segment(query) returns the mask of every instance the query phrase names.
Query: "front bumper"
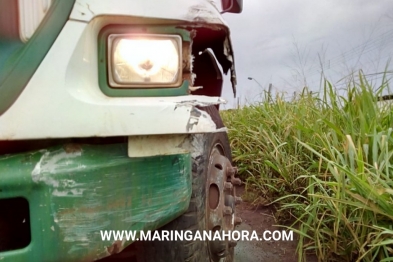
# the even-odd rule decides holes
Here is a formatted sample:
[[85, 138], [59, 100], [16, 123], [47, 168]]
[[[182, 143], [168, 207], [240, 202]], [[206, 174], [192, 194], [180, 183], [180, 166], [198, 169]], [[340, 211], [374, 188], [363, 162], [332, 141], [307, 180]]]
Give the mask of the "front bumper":
[[191, 159], [189, 153], [150, 157], [128, 158], [127, 153], [127, 144], [113, 144], [109, 145], [70, 145], [15, 155], [0, 156], [0, 200], [21, 197], [27, 200], [29, 204], [31, 243], [22, 249], [0, 252], [0, 261], [90, 261], [107, 256], [115, 244], [118, 251], [127, 246], [128, 242], [116, 243], [101, 240], [100, 230], [153, 230], [165, 224], [181, 214], [188, 208], [191, 191]]

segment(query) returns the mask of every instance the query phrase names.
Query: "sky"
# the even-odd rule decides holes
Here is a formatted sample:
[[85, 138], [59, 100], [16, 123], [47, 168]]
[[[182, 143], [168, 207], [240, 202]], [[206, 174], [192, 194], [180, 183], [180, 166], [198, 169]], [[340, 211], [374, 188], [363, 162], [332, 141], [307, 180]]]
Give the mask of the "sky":
[[[320, 82], [322, 69], [326, 77], [339, 88], [345, 87], [344, 80], [338, 81], [352, 72], [357, 72], [361, 69], [366, 74], [370, 74], [383, 71], [388, 61], [393, 55], [393, 0], [249, 0], [245, 0], [242, 14], [224, 14], [224, 18], [230, 27], [236, 65], [238, 98], [241, 105], [253, 103], [261, 100], [261, 95], [272, 83], [272, 94], [283, 93], [285, 97], [291, 98], [295, 92], [300, 92], [303, 86], [308, 86], [311, 91], [316, 92], [320, 89]], [[229, 103], [222, 108], [234, 108], [238, 100], [233, 98], [229, 78], [227, 78], [224, 87], [223, 96]], [[380, 79], [380, 75], [371, 75], [370, 80], [377, 84]]]

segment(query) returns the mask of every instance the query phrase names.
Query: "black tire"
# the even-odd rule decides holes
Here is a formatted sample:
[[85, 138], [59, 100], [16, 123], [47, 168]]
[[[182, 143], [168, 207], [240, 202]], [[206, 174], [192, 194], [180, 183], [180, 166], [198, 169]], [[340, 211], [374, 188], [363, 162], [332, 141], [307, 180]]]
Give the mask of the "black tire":
[[[189, 230], [193, 232], [207, 230], [206, 223], [206, 202], [207, 195], [206, 184], [208, 173], [209, 160], [213, 150], [218, 150], [220, 153], [231, 161], [231, 152], [228, 137], [226, 132], [220, 132], [216, 133], [202, 134], [193, 135], [193, 144], [195, 151], [199, 151], [200, 153], [192, 155], [192, 193], [188, 211], [173, 221], [164, 226], [160, 230], [180, 230], [184, 231]], [[157, 242], [154, 241], [150, 242], [139, 242], [135, 243], [137, 247], [137, 261], [149, 261], [161, 262], [172, 261], [177, 262], [190, 261], [194, 262], [207, 261], [217, 261], [217, 258], [211, 255], [208, 241], [169, 241]], [[201, 109], [209, 113], [218, 128], [224, 127], [217, 109], [213, 106], [209, 106]], [[234, 248], [230, 247], [227, 251], [224, 261], [233, 261]]]

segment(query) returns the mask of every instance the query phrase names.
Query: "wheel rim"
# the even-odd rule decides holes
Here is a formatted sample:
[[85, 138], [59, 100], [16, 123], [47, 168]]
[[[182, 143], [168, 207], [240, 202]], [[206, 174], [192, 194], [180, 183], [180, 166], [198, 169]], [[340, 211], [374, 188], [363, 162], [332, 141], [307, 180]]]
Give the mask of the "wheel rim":
[[[224, 152], [219, 144], [214, 146], [209, 158], [208, 174], [206, 186], [207, 197], [206, 202], [206, 222], [207, 230], [212, 232], [212, 236], [216, 231], [220, 231], [220, 236], [222, 236], [222, 231], [231, 232], [235, 230], [236, 225], [241, 224], [241, 218], [236, 215], [236, 210], [235, 205], [241, 202], [241, 198], [236, 196], [235, 186], [241, 185], [241, 180], [234, 177], [238, 170], [234, 167], [232, 167], [230, 160], [224, 156]], [[224, 241], [223, 239], [209, 241], [209, 251], [213, 261], [220, 261], [221, 259], [230, 255], [230, 249], [237, 245], [237, 241], [230, 241], [227, 237]]]

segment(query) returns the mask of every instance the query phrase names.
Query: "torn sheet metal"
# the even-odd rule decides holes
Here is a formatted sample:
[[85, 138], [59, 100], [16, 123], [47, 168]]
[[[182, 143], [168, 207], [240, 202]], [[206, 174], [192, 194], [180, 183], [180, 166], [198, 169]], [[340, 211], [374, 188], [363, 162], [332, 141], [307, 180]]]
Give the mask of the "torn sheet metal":
[[[165, 2], [159, 1], [107, 1], [99, 0], [89, 1], [77, 0], [70, 20], [66, 24], [57, 39], [22, 93], [11, 107], [5, 113], [0, 116], [0, 140], [44, 139], [78, 137], [95, 137], [174, 134], [216, 132], [216, 128], [211, 123], [206, 113], [202, 113], [198, 121], [189, 118], [194, 106], [203, 105], [217, 105], [226, 102], [218, 97], [196, 96], [158, 97], [107, 97], [100, 89], [97, 82], [99, 78], [97, 52], [98, 47], [97, 36], [101, 29], [108, 24], [124, 22], [128, 19], [141, 22], [137, 15], [144, 16], [143, 24], [156, 14], [157, 17], [170, 20], [154, 20], [155, 23], [164, 22], [178, 23], [180, 27], [193, 29], [204, 27], [211, 27], [221, 31], [228, 30], [224, 23], [206, 18], [208, 22], [198, 22], [196, 17], [204, 17], [206, 7], [210, 11], [205, 13], [207, 17], [214, 15], [221, 17], [213, 5], [208, 0], [174, 1]], [[197, 4], [205, 6], [197, 12], [191, 12], [195, 19], [187, 18], [182, 7], [187, 6], [186, 11]], [[188, 55], [191, 84], [194, 77], [192, 73], [192, 59], [189, 46]], [[168, 11], [163, 5], [177, 6]], [[230, 47], [229, 42], [219, 44], [228, 46], [223, 51]], [[228, 58], [232, 52], [228, 51]], [[233, 83], [236, 77], [232, 76]], [[148, 9], [153, 6], [153, 10]]]
[[[182, 64], [183, 68], [182, 72], [183, 80], [187, 80], [189, 83], [189, 91], [192, 91], [195, 77], [192, 72], [193, 68], [193, 65], [194, 57], [192, 54], [192, 42], [183, 41], [182, 46], [182, 60], [183, 58]], [[191, 41], [195, 34], [195, 31], [191, 31], [190, 34]]]
[[235, 63], [232, 45], [230, 40], [227, 36], [224, 42], [224, 53], [227, 59], [232, 62], [230, 69], [231, 73], [231, 80], [234, 97], [236, 98], [236, 96], [237, 90], [236, 92], [237, 81], [235, 67]]
[[[203, 53], [207, 52], [211, 54], [211, 51], [213, 51], [213, 56], [216, 61], [221, 65], [223, 73], [227, 74], [229, 70], [231, 74], [231, 81], [234, 95], [236, 98], [236, 84], [237, 86], [235, 67], [234, 60], [234, 56], [229, 35], [230, 34], [228, 28], [222, 25], [212, 24], [195, 23], [191, 25], [180, 25], [177, 27], [189, 30], [192, 34], [192, 44], [193, 60]], [[193, 87], [194, 91], [197, 89]]]
[[111, 1], [103, 0], [76, 0], [73, 11], [71, 12], [70, 19], [81, 21], [89, 22], [97, 16], [108, 15], [114, 15], [133, 16], [138, 17], [181, 21], [190, 22], [198, 26], [216, 26], [217, 28], [221, 25], [227, 32], [228, 36], [224, 44], [224, 51], [227, 58], [233, 63], [230, 68], [231, 74], [231, 79], [234, 95], [236, 98], [236, 75], [233, 56], [233, 51], [229, 37], [230, 31], [227, 24], [221, 15], [215, 1], [207, 0], [178, 0], [164, 1], [160, 0], [140, 1], [131, 1], [115, 0]]
[[[194, 100], [184, 100], [176, 103], [176, 108], [184, 106], [198, 106], [203, 107], [215, 105], [225, 104], [226, 102], [226, 100], [222, 98], [216, 97], [216, 98], [209, 101], [205, 100], [206, 101], [201, 101], [196, 99]], [[192, 95], [191, 98], [193, 97]]]
[[[175, 135], [167, 134], [169, 135], [149, 136], [132, 136], [128, 138], [128, 157], [140, 157], [157, 156], [164, 155], [187, 154], [193, 154], [203, 149], [203, 143], [205, 139], [200, 140], [201, 134], [189, 135]], [[218, 129], [221, 132], [227, 132], [226, 127]]]

